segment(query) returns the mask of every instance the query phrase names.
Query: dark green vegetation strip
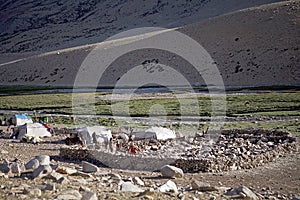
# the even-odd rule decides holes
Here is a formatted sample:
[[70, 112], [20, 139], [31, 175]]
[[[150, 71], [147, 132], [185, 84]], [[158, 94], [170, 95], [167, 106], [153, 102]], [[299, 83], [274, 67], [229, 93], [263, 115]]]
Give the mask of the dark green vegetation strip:
[[[236, 95], [232, 94], [227, 96], [227, 116], [245, 116], [249, 115], [258, 116], [300, 116], [300, 93], [295, 92], [293, 93], [270, 93], [250, 94]], [[65, 94], [44, 94], [26, 95], [4, 96], [0, 96], [0, 109], [5, 110], [43, 111], [44, 112], [49, 113], [72, 114], [72, 94], [69, 93]], [[193, 101], [190, 99], [163, 98], [161, 99], [147, 99], [131, 100], [129, 103], [129, 111], [131, 116], [149, 116], [149, 110], [155, 105], [163, 107], [168, 116], [179, 116], [182, 114], [180, 105], [183, 101], [187, 105]], [[110, 100], [101, 100], [95, 97], [104, 94], [98, 93], [95, 95], [91, 93], [83, 93], [77, 94], [83, 103], [76, 106], [76, 114], [94, 114], [92, 110], [93, 106], [86, 103], [88, 99], [95, 98], [95, 110], [98, 115], [126, 115], [126, 102], [120, 101], [112, 103]], [[201, 116], [210, 116], [211, 112], [211, 100], [209, 96], [203, 96], [198, 97], [199, 112]], [[198, 115], [197, 111], [193, 110], [194, 106], [186, 106], [186, 110], [185, 115], [189, 115], [191, 116]], [[157, 114], [155, 111], [150, 114], [154, 115], [159, 115], [163, 114], [158, 109]], [[114, 106], [114, 113], [112, 113], [111, 106]]]
[[[291, 93], [271, 93], [249, 94], [237, 95], [233, 94], [227, 95], [227, 116], [245, 116], [249, 115], [258, 116], [300, 116], [300, 93], [296, 92]], [[72, 114], [72, 94], [68, 93], [64, 94], [46, 94], [24, 95], [2, 96], [0, 98], [0, 109], [5, 110], [44, 111], [42, 112], [49, 113]], [[180, 105], [182, 100], [187, 105], [191, 102], [191, 99], [183, 99], [179, 100], [175, 98], [161, 98], [159, 99], [147, 99], [131, 100], [129, 103], [129, 111], [131, 116], [149, 116], [149, 110], [155, 105], [163, 107], [168, 116], [179, 116], [182, 114]], [[92, 110], [93, 106], [86, 103], [89, 99], [94, 98], [95, 100], [95, 110], [98, 115], [126, 115], [126, 102], [122, 101], [114, 102], [113, 103], [109, 100], [102, 100], [96, 97], [105, 94], [97, 93], [96, 95], [89, 93], [80, 93], [82, 94], [77, 94], [82, 101], [82, 104], [76, 106], [76, 114], [94, 114]], [[198, 97], [199, 113], [202, 116], [211, 116], [211, 100], [209, 96], [202, 95]], [[198, 115], [197, 111], [193, 110], [194, 106], [185, 106], [186, 107], [186, 111], [184, 115], [189, 115], [191, 116]], [[159, 115], [164, 114], [158, 110], [151, 113], [151, 115]], [[114, 112], [112, 113], [111, 106], [114, 106]]]

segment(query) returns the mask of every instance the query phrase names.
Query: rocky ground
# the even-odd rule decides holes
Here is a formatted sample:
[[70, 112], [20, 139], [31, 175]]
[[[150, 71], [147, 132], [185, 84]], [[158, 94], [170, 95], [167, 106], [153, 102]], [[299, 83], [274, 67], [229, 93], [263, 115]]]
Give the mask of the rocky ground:
[[[26, 143], [21, 143], [16, 140], [8, 139], [8, 134], [2, 133], [0, 141], [1, 171], [0, 175], [1, 199], [100, 199], [217, 199], [248, 198], [257, 199], [299, 199], [300, 191], [300, 152], [282, 154], [274, 161], [252, 169], [243, 169], [225, 172], [191, 173], [184, 173], [179, 169], [171, 167], [167, 167], [159, 172], [137, 171], [132, 171], [99, 167], [94, 166], [77, 160], [68, 160], [62, 159], [59, 155], [59, 149], [65, 146], [63, 140], [66, 135], [57, 135], [51, 138], [47, 138], [44, 142], [37, 145]], [[10, 166], [10, 172], [6, 174], [7, 166]], [[27, 163], [34, 158], [37, 159]], [[40, 155], [48, 155], [45, 157]], [[25, 164], [28, 169], [25, 169]]]

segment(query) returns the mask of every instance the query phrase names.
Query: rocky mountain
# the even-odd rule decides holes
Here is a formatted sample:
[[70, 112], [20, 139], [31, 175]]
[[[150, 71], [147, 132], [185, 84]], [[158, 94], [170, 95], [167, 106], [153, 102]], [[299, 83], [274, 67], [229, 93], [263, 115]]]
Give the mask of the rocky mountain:
[[0, 2], [0, 53], [14, 53], [38, 51], [43, 52], [99, 42], [113, 35], [126, 30], [142, 27], [177, 27], [188, 24], [198, 22], [204, 19], [245, 8], [273, 2], [277, 2], [280, 0], [251, 0], [247, 1], [239, 0], [171, 0], [164, 1], [160, 0], [149, 1], [143, 0], [117, 0], [113, 1], [107, 0], [50, 0], [40, 1], [24, 0], [8, 0]]
[[[162, 70], [162, 66], [170, 66], [181, 75], [187, 79], [191, 85], [207, 85], [207, 81], [202, 78], [208, 75], [219, 74], [226, 86], [240, 87], [263, 86], [299, 86], [300, 82], [300, 36], [300, 0], [294, 0], [269, 3], [271, 1], [246, 1], [228, 0], [222, 4], [218, 0], [204, 1], [170, 1], [164, 3], [160, 1], [153, 3], [143, 1], [138, 3], [133, 1], [121, 1], [115, 4], [104, 1], [85, 4], [79, 7], [84, 11], [71, 12], [68, 6], [64, 7], [58, 3], [53, 3], [57, 8], [61, 7], [60, 11], [53, 14], [52, 4], [41, 3], [29, 8], [35, 10], [28, 15], [28, 19], [32, 19], [32, 13], [36, 13], [36, 18], [44, 13], [50, 13], [41, 24], [35, 22], [36, 28], [32, 25], [24, 24], [26, 13], [19, 14], [21, 17], [7, 17], [6, 21], [2, 18], [7, 24], [1, 36], [1, 67], [0, 82], [5, 85], [73, 86], [78, 73], [85, 72], [88, 66], [82, 67], [88, 57], [98, 51], [98, 55], [92, 63], [93, 67], [104, 70], [96, 84], [100, 86], [114, 86], [136, 66], [143, 66], [149, 75], [156, 71], [168, 74], [168, 70]], [[160, 49], [149, 48], [162, 43], [171, 46], [178, 52], [190, 49], [179, 43], [178, 38], [167, 37], [165, 32], [161, 30], [142, 35], [138, 30], [134, 37], [126, 37], [126, 30], [146, 26], [177, 27], [172, 29], [192, 39], [204, 48], [206, 57], [211, 57], [207, 66], [217, 66], [217, 73], [202, 68], [200, 76], [192, 63], [177, 53]], [[130, 50], [116, 57], [115, 52], [132, 44], [140, 47], [136, 50]], [[116, 33], [123, 33], [123, 39], [112, 38], [111, 42], [95, 43], [106, 39]], [[16, 2], [2, 4], [1, 12], [16, 4]], [[175, 86], [184, 84], [177, 77], [173, 77]], [[268, 3], [263, 5], [237, 10], [240, 7]], [[112, 57], [112, 62], [107, 65], [104, 60]], [[77, 3], [69, 1], [70, 6], [76, 7]], [[132, 79], [144, 79], [133, 74]], [[70, 16], [64, 21], [62, 16]], [[193, 57], [199, 57], [196, 52]], [[216, 17], [208, 18], [215, 15], [220, 15]], [[108, 6], [104, 10], [103, 5]], [[11, 52], [23, 52], [17, 54]], [[207, 79], [214, 79], [213, 76]], [[226, 13], [234, 10], [238, 11]], [[132, 81], [136, 85], [140, 84]]]

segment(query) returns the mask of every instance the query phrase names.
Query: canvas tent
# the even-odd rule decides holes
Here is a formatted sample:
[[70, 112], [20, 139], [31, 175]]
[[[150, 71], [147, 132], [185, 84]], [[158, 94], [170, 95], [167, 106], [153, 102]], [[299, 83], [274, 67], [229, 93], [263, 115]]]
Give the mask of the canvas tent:
[[30, 116], [29, 116], [25, 114], [15, 114], [11, 116], [12, 117], [7, 118], [6, 122], [8, 126], [12, 125], [17, 126], [24, 125], [22, 124], [29, 123], [33, 123], [33, 122]]
[[14, 135], [18, 138], [16, 139], [21, 139], [26, 136], [39, 137], [51, 137], [51, 134], [46, 127], [39, 123], [27, 123], [25, 124], [14, 128]]
[[110, 130], [103, 126], [94, 126], [90, 127], [86, 127], [78, 129], [77, 128], [78, 136], [85, 146], [87, 146], [93, 144], [108, 144], [112, 138], [112, 135], [111, 130]]
[[162, 127], [152, 127], [146, 130], [135, 132], [133, 133], [135, 140], [152, 139], [162, 140], [175, 139], [176, 137], [176, 135], [174, 131], [173, 130]]

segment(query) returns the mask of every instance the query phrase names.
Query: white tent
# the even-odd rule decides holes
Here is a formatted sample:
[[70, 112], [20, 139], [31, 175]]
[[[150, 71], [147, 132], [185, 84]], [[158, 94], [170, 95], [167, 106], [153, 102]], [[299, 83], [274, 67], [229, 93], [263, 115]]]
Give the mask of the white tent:
[[7, 125], [11, 125], [20, 126], [26, 123], [33, 123], [33, 122], [30, 116], [29, 116], [25, 114], [15, 114], [13, 115], [6, 120]]
[[39, 137], [51, 137], [51, 133], [49, 132], [47, 128], [45, 128], [42, 124], [38, 123], [26, 123], [26, 124], [19, 126], [15, 128], [14, 129], [14, 135], [18, 136], [17, 137], [17, 139], [21, 139], [26, 136]]
[[94, 126], [90, 127], [87, 127], [81, 128], [77, 130], [78, 134], [79, 137], [85, 146], [87, 146], [91, 144], [96, 144], [103, 143], [108, 144], [111, 139], [112, 139], [112, 135], [111, 130], [110, 130], [103, 126]]
[[175, 139], [176, 137], [176, 135], [174, 131], [173, 130], [161, 127], [152, 127], [148, 129], [147, 130], [135, 132], [133, 133], [135, 140], [149, 139], [166, 140], [171, 139]]

